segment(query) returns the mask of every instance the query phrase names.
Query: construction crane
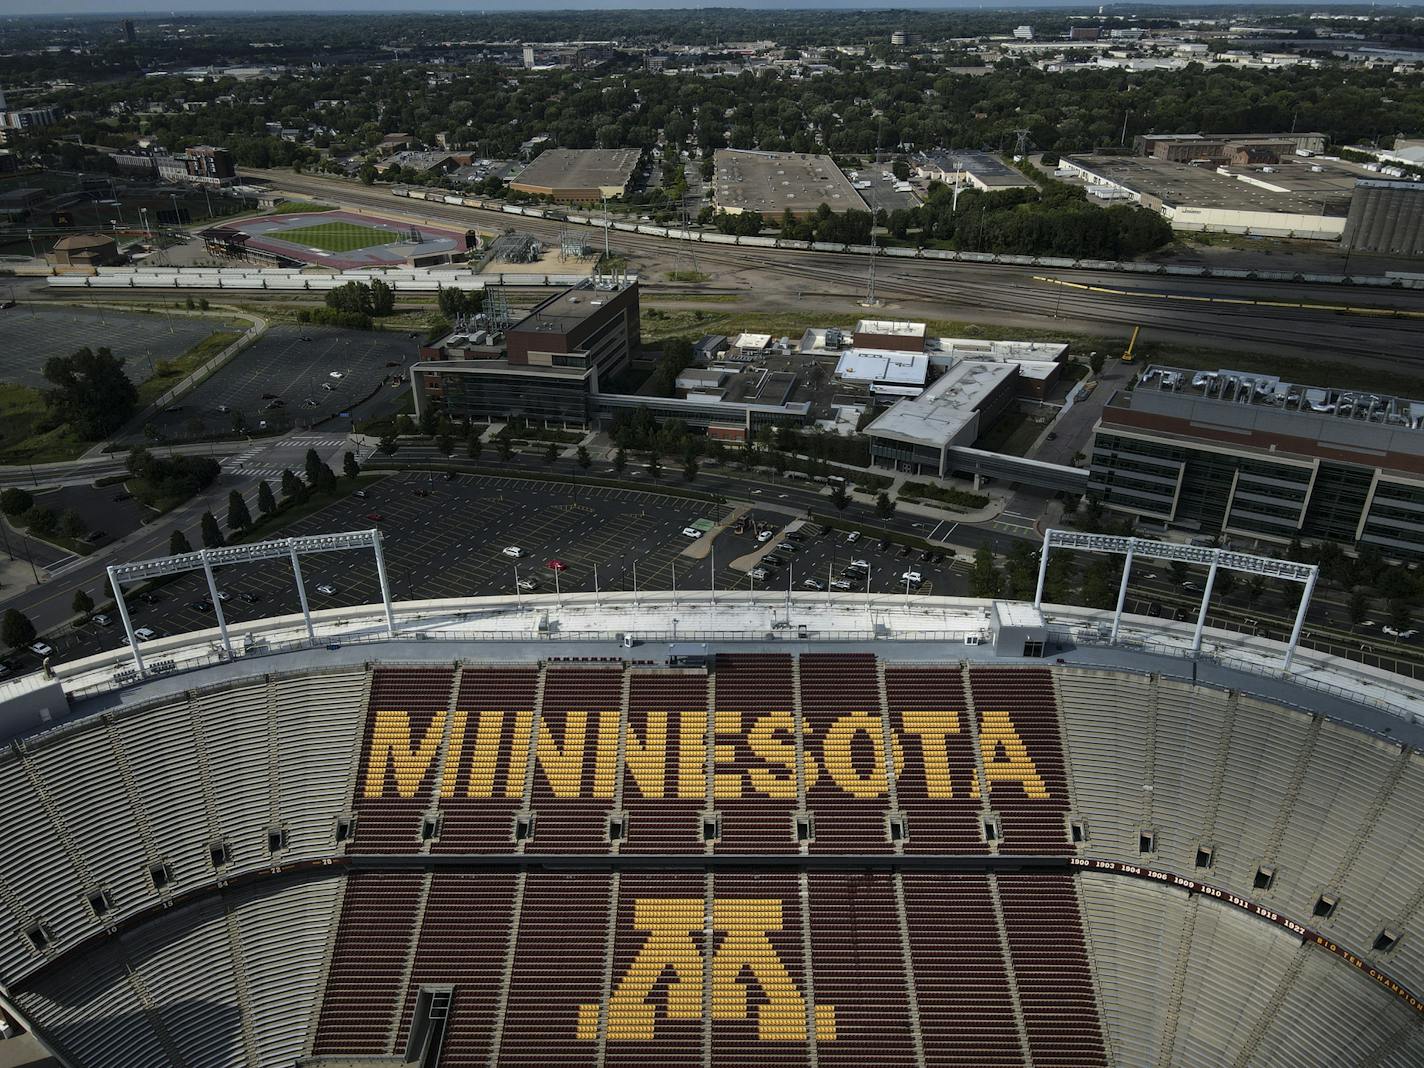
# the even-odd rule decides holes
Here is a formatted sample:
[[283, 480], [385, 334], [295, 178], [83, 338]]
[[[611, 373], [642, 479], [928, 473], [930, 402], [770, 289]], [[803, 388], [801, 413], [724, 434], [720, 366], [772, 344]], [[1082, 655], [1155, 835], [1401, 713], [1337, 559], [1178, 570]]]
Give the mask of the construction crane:
[[1141, 327], [1135, 326], [1128, 345], [1121, 357], [1122, 362], [1129, 363], [1134, 362], [1136, 356], [1134, 351]]

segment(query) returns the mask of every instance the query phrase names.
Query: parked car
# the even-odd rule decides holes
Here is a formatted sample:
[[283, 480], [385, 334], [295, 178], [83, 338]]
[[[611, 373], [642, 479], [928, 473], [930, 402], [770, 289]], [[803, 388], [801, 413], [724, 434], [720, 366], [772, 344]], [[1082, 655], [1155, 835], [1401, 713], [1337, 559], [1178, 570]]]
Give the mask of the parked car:
[[814, 578], [805, 578], [802, 583], [803, 588], [818, 591], [823, 591], [827, 588], [824, 583]]
[[750, 577], [759, 581], [764, 581], [769, 577], [769, 573], [767, 569], [763, 567], [758, 567], [752, 569], [749, 573]]
[[681, 533], [686, 537], [693, 539], [697, 539], [702, 536], [702, 532], [694, 527], [684, 527]]
[[501, 551], [504, 556], [512, 558], [520, 558], [525, 554], [521, 547], [512, 545], [503, 548]]
[[847, 534], [845, 539], [847, 543], [854, 543], [860, 539], [860, 532], [855, 530], [850, 530]]
[[239, 595], [239, 599], [245, 603], [250, 604], [255, 604], [260, 602], [261, 598], [258, 594], [251, 592], [244, 592]]
[[29, 645], [30, 651], [36, 655], [42, 657], [49, 657], [54, 651], [52, 647], [43, 641], [35, 641]]
[[209, 612], [213, 610], [213, 605], [208, 599], [202, 599], [197, 601], [189, 603], [187, 607], [191, 610], [203, 612]]
[[832, 581], [830, 585], [833, 590], [842, 591], [850, 591], [854, 588], [852, 582], [845, 578], [839, 578]]
[[329, 377], [333, 379], [341, 379], [345, 377], [345, 373], [341, 371], [329, 371]]
[[337, 588], [329, 583], [317, 584], [316, 589], [318, 593], [329, 596], [337, 594]]
[[365, 518], [370, 521], [379, 523], [379, 522], [383, 521], [383, 514], [376, 512], [366, 513]]
[[149, 641], [160, 637], [160, 633], [152, 628], [146, 627], [140, 627], [135, 632], [135, 637], [140, 641]]
[[923, 579], [920, 571], [908, 570], [901, 575], [901, 580], [912, 585], [918, 585], [922, 583]]
[[760, 531], [757, 535], [757, 539], [758, 543], [764, 543], [770, 540], [774, 536], [774, 532], [768, 529]]
[[533, 579], [524, 578], [517, 581], [517, 589], [523, 592], [532, 592], [538, 589], [538, 585]]

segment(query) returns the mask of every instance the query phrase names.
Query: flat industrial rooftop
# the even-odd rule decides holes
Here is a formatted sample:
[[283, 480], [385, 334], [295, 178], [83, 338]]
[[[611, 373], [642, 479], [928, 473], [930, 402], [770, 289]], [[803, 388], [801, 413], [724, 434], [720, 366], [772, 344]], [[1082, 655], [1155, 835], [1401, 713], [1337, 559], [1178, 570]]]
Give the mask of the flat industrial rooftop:
[[[1074, 156], [1072, 162], [1138, 193], [1159, 197], [1168, 206], [1314, 215], [1345, 215], [1356, 179], [1361, 176], [1340, 165], [1329, 166], [1315, 158], [1298, 160], [1286, 158], [1266, 172], [1261, 166], [1227, 165], [1228, 174], [1218, 173], [1215, 169], [1143, 157]], [[1244, 175], [1281, 191], [1238, 180], [1237, 175]]]
[[224, 223], [204, 232], [205, 237], [235, 232], [244, 247], [278, 255], [294, 261], [344, 270], [405, 265], [413, 258], [460, 253], [467, 247], [464, 233], [365, 214], [341, 211], [332, 211], [265, 216]]
[[528, 188], [534, 191], [549, 189], [557, 196], [561, 190], [576, 191], [616, 187], [620, 192], [631, 179], [641, 157], [641, 151], [637, 149], [571, 149], [557, 148], [544, 151], [511, 182], [514, 188]]
[[756, 211], [769, 218], [779, 218], [786, 209], [797, 215], [811, 214], [824, 202], [832, 211], [867, 210], [865, 202], [830, 157], [810, 154], [737, 150], [718, 150], [715, 155], [715, 195], [718, 208], [733, 213]]

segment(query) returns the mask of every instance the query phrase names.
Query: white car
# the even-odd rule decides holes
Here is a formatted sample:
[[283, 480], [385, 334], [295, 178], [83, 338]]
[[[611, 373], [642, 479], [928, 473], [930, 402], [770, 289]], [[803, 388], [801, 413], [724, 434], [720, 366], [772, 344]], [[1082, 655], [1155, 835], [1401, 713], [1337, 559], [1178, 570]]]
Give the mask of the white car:
[[848, 570], [863, 570], [868, 571], [870, 566], [867, 560], [861, 559], [853, 559], [847, 567]]
[[532, 592], [538, 589], [538, 585], [533, 579], [524, 578], [517, 582], [517, 589], [522, 592]]
[[830, 584], [831, 588], [838, 591], [850, 591], [854, 588], [852, 582], [844, 578], [840, 578], [833, 580]]
[[113, 624], [110, 615], [100, 613], [92, 617], [92, 621], [97, 625], [107, 627]]
[[158, 632], [151, 628], [147, 627], [140, 627], [135, 632], [135, 637], [140, 641], [149, 641], [159, 637]]
[[337, 593], [337, 589], [333, 585], [326, 583], [318, 584], [316, 588], [318, 592], [324, 595], [334, 595]]
[[344, 372], [338, 371], [329, 371], [329, 377], [333, 379], [340, 379], [344, 378]]
[[683, 535], [691, 539], [697, 539], [702, 536], [702, 532], [694, 527], [685, 527], [682, 531]]
[[29, 646], [30, 651], [41, 657], [45, 657], [50, 656], [53, 652], [53, 648], [42, 641], [36, 641]]
[[822, 591], [826, 588], [824, 583], [814, 578], [805, 578], [802, 584], [803, 588], [818, 591]]
[[854, 530], [848, 532], [845, 539], [847, 543], [853, 543], [859, 540], [861, 532]]
[[1381, 630], [1388, 636], [1400, 639], [1408, 639], [1414, 636], [1418, 631], [1414, 629], [1398, 629], [1386, 624]]
[[902, 573], [901, 580], [912, 585], [919, 585], [923, 580], [920, 572], [911, 570]]
[[764, 543], [770, 540], [774, 536], [774, 532], [770, 530], [761, 530], [757, 536], [757, 541], [760, 543]]
[[502, 554], [511, 558], [520, 558], [524, 555], [524, 551], [518, 546], [511, 545], [505, 547], [501, 550]]
[[768, 576], [768, 571], [764, 568], [759, 567], [752, 569], [749, 573], [752, 578], [761, 581], [765, 580]]

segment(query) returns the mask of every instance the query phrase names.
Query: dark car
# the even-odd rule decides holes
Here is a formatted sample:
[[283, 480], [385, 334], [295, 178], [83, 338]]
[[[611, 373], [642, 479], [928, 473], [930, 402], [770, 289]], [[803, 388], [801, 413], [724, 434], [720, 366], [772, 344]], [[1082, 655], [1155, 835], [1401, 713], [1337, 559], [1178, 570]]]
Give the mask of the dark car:
[[902, 545], [896, 555], [900, 558], [905, 558], [911, 555], [912, 551], [913, 551], [911, 545]]
[[205, 599], [193, 602], [190, 602], [187, 607], [193, 611], [209, 612], [213, 610], [213, 606], [210, 600]]
[[1162, 614], [1162, 608], [1160, 604], [1156, 602], [1152, 602], [1149, 606], [1148, 611], [1148, 615], [1152, 617], [1160, 617]]
[[278, 394], [272, 393], [263, 393], [261, 399], [266, 400], [271, 400], [276, 398]]
[[891, 548], [891, 544], [892, 544], [888, 538], [881, 538], [877, 543], [878, 550], [884, 552]]
[[149, 605], [155, 605], [165, 599], [159, 594], [150, 592], [142, 594], [138, 597], [142, 602]]
[[112, 496], [112, 500], [117, 503], [132, 499], [132, 494], [125, 492], [120, 492]]
[[258, 594], [250, 592], [244, 592], [239, 595], [239, 599], [245, 603], [250, 604], [255, 604], [260, 602], [261, 598]]

